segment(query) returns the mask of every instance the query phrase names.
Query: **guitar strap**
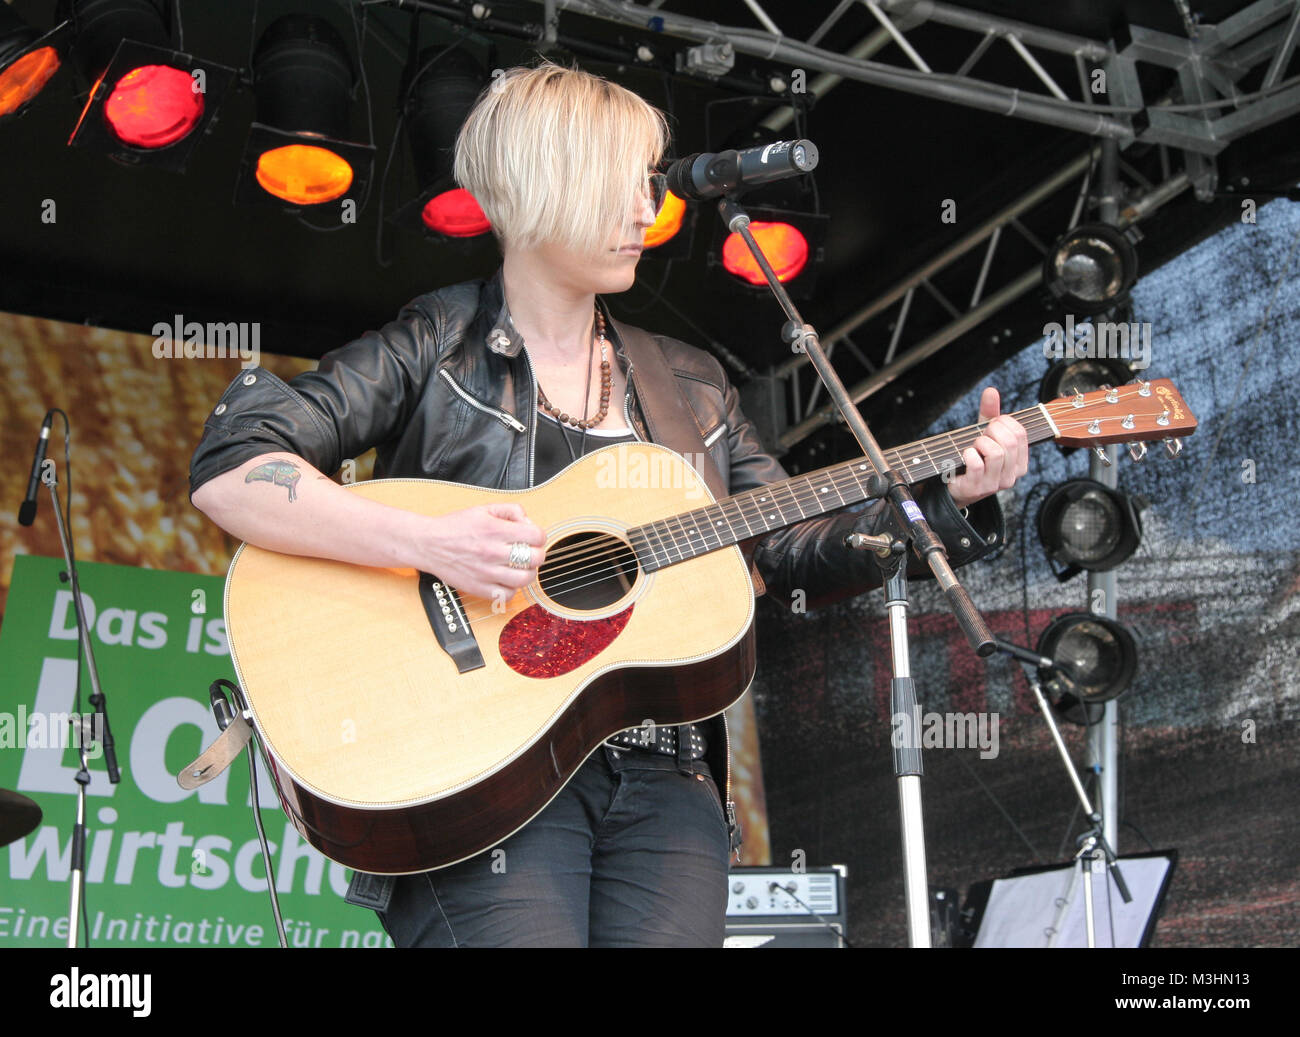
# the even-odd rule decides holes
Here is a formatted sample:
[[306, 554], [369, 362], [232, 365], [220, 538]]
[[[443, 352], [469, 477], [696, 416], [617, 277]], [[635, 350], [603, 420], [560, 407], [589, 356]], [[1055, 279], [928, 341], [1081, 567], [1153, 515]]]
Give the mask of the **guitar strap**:
[[[730, 492], [702, 437], [695, 417], [659, 345], [648, 332], [611, 319], [610, 323], [624, 345], [639, 389], [637, 399], [652, 442], [668, 447], [688, 460], [703, 480], [716, 500], [726, 499]], [[765, 594], [765, 584], [755, 565], [750, 565], [756, 595]]]
[[636, 382], [642, 390], [636, 395], [652, 441], [669, 448], [686, 458], [701, 476], [716, 500], [728, 497], [729, 491], [701, 436], [696, 419], [680, 389], [661, 348], [646, 331], [612, 320], [613, 326], [623, 343], [634, 371]]

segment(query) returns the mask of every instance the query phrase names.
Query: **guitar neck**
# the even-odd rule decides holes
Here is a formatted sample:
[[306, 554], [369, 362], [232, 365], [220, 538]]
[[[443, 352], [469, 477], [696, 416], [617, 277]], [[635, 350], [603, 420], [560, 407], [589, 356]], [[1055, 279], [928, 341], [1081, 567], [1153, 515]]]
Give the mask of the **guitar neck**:
[[[866, 499], [869, 482], [876, 471], [866, 456], [735, 495], [705, 507], [630, 529], [630, 541], [644, 569], [652, 571], [767, 533]], [[962, 454], [985, 431], [986, 423], [929, 437], [885, 452], [886, 463], [910, 484], [965, 466]], [[1044, 408], [1039, 405], [1011, 415], [1028, 430], [1030, 444], [1054, 438], [1055, 432]]]

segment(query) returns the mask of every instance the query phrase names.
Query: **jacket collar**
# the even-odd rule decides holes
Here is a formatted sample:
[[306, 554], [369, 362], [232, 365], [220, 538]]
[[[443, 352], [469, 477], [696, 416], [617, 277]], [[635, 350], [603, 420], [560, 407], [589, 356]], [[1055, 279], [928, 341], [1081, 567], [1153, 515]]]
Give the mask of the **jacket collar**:
[[[509, 313], [504, 294], [503, 268], [498, 268], [493, 278], [485, 284], [482, 305], [483, 312], [496, 315], [486, 335], [485, 346], [489, 351], [511, 358], [517, 357], [524, 346], [523, 337], [514, 325]], [[613, 319], [604, 301], [598, 296], [595, 302], [606, 318], [606, 326], [612, 330]], [[617, 355], [622, 356], [622, 344], [614, 333], [610, 337], [613, 341]]]

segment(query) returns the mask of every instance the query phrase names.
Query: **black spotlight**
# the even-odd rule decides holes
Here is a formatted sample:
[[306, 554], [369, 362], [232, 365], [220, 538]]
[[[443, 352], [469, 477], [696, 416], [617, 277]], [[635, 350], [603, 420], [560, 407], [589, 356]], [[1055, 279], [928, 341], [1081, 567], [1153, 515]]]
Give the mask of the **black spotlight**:
[[253, 81], [257, 118], [250, 128], [235, 195], [236, 203], [270, 203], [295, 210], [330, 203], [346, 196], [358, 197], [365, 191], [373, 162], [374, 147], [349, 140], [351, 96], [355, 68], [341, 36], [327, 20], [308, 14], [290, 14], [277, 19], [262, 34], [253, 57]]
[[1094, 358], [1063, 359], [1053, 362], [1040, 384], [1039, 397], [1041, 403], [1049, 403], [1063, 396], [1090, 393], [1103, 388], [1123, 385], [1133, 379], [1132, 369], [1122, 359]]
[[153, 0], [72, 0], [64, 5], [70, 18], [75, 62], [92, 88], [68, 144], [105, 152], [120, 162], [182, 171], [234, 79], [234, 69], [175, 50], [171, 43], [171, 30]]
[[60, 67], [67, 44], [66, 22], [43, 34], [31, 27], [8, 7], [0, 4], [0, 121], [22, 113]]
[[1113, 569], [1133, 555], [1141, 539], [1140, 519], [1132, 498], [1093, 480], [1075, 479], [1055, 487], [1048, 495], [1039, 509], [1037, 522], [1039, 537], [1050, 559], [1064, 566], [1063, 570], [1054, 570], [1057, 579], [1063, 583], [1083, 570], [1102, 572]]
[[1124, 694], [1130, 687], [1137, 668], [1136, 641], [1127, 627], [1108, 617], [1087, 613], [1071, 613], [1055, 618], [1044, 631], [1037, 644], [1037, 653], [1053, 660], [1057, 668], [1052, 670], [1039, 669], [1038, 676], [1055, 709], [1064, 719], [1077, 724], [1090, 724], [1099, 721], [1103, 704]]
[[452, 175], [455, 142], [462, 124], [487, 82], [487, 73], [479, 61], [463, 49], [442, 47], [423, 50], [415, 64], [404, 110], [408, 141], [420, 186], [419, 195], [399, 208], [392, 219], [396, 224], [441, 239], [470, 239], [489, 232], [490, 224], [476, 200], [466, 190], [457, 186]]
[[1137, 279], [1137, 255], [1132, 243], [1124, 233], [1108, 224], [1095, 223], [1078, 226], [1057, 240], [1044, 258], [1043, 279], [1051, 293], [1068, 312], [1096, 315], [1122, 301]]

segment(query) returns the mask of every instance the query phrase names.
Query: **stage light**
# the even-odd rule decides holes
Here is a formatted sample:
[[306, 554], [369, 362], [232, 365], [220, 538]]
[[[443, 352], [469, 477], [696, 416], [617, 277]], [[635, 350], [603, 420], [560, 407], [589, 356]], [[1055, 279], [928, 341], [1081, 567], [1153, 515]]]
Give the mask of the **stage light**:
[[1137, 256], [1130, 239], [1122, 232], [1106, 223], [1080, 225], [1057, 240], [1044, 258], [1043, 279], [1051, 293], [1068, 312], [1096, 315], [1122, 301], [1137, 279]]
[[1114, 569], [1132, 556], [1140, 541], [1142, 533], [1140, 519], [1132, 498], [1091, 479], [1074, 479], [1055, 487], [1040, 506], [1037, 521], [1039, 537], [1050, 559], [1064, 566], [1062, 570], [1054, 570], [1058, 580], [1063, 582], [1083, 571], [1102, 572]]
[[234, 199], [240, 204], [270, 203], [295, 208], [318, 206], [365, 191], [373, 158], [373, 147], [350, 140], [349, 115], [354, 68], [341, 36], [327, 20], [308, 14], [290, 14], [277, 19], [263, 32], [253, 55], [253, 80], [257, 117], [249, 131]]
[[1119, 359], [1101, 358], [1060, 359], [1053, 363], [1040, 384], [1039, 397], [1040, 403], [1050, 403], [1063, 396], [1084, 395], [1103, 388], [1124, 385], [1133, 379], [1133, 372], [1125, 362]]
[[183, 170], [234, 78], [234, 69], [175, 50], [171, 45], [171, 33], [159, 8], [149, 0], [73, 0], [70, 11], [74, 42], [71, 50], [82, 73], [93, 86], [68, 143], [106, 152], [116, 160], [129, 164], [146, 164], [175, 171]]
[[[807, 265], [809, 254], [808, 240], [795, 226], [785, 222], [752, 221], [750, 225], [752, 235], [780, 282], [784, 283], [798, 276]], [[722, 250], [723, 267], [731, 274], [751, 284], [761, 286], [768, 284], [764, 273], [743, 239], [736, 233], [731, 233], [724, 242]]]
[[140, 148], [155, 148], [170, 145], [190, 133], [201, 118], [204, 110], [203, 95], [193, 91], [193, 79], [185, 72], [167, 65], [149, 65], [133, 69], [118, 82], [105, 102], [104, 117], [118, 137], [127, 144]]
[[[809, 298], [814, 291], [817, 270], [822, 260], [828, 217], [808, 213], [744, 205], [751, 218], [750, 230], [792, 298]], [[739, 234], [731, 233], [718, 221], [713, 246], [708, 257], [714, 283], [720, 288], [747, 296], [768, 292], [766, 280]]]
[[644, 248], [649, 249], [658, 248], [674, 238], [681, 231], [687, 208], [685, 201], [670, 191], [665, 196], [663, 204], [658, 213], [654, 224], [647, 230], [644, 241]]
[[462, 48], [441, 46], [424, 49], [407, 70], [404, 115], [408, 143], [420, 189], [417, 196], [400, 206], [392, 218], [396, 224], [437, 239], [470, 239], [488, 233], [491, 224], [471, 194], [456, 184], [452, 172], [455, 140], [465, 119], [486, 84], [488, 76], [482, 63]]
[[1039, 679], [1055, 710], [1066, 720], [1081, 725], [1096, 722], [1100, 717], [1105, 702], [1118, 698], [1129, 689], [1137, 668], [1136, 642], [1128, 628], [1108, 617], [1089, 613], [1071, 613], [1055, 618], [1044, 631], [1037, 644], [1037, 653], [1053, 660], [1059, 670], [1038, 670]]
[[455, 188], [441, 192], [433, 197], [422, 207], [421, 218], [424, 225], [435, 233], [449, 237], [466, 238], [478, 236], [490, 230], [490, 223], [477, 202], [469, 192], [462, 188]]
[[42, 35], [6, 6], [0, 4], [0, 120], [21, 113], [41, 91], [60, 66], [67, 37], [64, 24]]

